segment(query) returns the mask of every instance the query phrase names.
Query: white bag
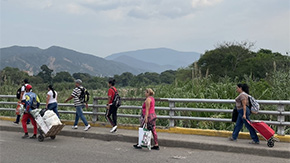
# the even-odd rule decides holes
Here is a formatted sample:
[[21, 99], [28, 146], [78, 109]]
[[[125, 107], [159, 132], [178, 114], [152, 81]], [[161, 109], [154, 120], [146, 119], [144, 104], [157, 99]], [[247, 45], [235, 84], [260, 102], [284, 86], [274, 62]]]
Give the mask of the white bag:
[[56, 115], [53, 111], [49, 110], [45, 111], [45, 112], [43, 116], [44, 121], [45, 120], [48, 119], [53, 116]]
[[46, 124], [40, 114], [38, 114], [36, 118], [35, 119], [35, 120], [40, 127], [42, 131], [43, 131], [46, 135], [49, 130], [48, 126]]
[[49, 129], [54, 125], [61, 125], [62, 124], [60, 120], [56, 114], [54, 114], [54, 115], [44, 120]]
[[151, 149], [151, 139], [152, 135], [151, 131], [146, 128], [146, 125], [143, 125], [145, 126], [139, 128], [138, 146], [147, 147], [150, 151]]
[[33, 109], [35, 110], [31, 110], [30, 113], [35, 119], [39, 114], [41, 110], [42, 109]]

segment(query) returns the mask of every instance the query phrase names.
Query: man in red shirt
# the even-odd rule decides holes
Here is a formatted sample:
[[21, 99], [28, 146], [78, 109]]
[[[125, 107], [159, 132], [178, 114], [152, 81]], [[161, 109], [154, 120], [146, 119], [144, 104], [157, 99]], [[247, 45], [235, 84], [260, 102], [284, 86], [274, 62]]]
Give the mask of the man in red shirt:
[[[115, 95], [115, 94], [117, 91], [115, 87], [114, 88], [115, 82], [115, 81], [116, 80], [113, 79], [109, 80], [108, 84], [109, 88], [108, 93], [108, 100], [106, 113], [106, 117], [107, 119], [111, 124], [113, 128], [109, 131], [112, 133], [117, 131], [117, 110], [118, 108], [116, 106], [112, 105]], [[112, 119], [111, 117], [112, 114]]]

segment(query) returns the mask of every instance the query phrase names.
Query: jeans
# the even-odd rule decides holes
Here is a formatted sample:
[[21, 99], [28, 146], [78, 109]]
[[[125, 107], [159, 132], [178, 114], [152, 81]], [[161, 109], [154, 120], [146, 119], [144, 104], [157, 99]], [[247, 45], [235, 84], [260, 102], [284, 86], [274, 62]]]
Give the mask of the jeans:
[[[119, 109], [115, 106], [112, 106], [111, 104], [110, 109], [107, 109], [106, 112], [106, 119], [110, 122], [113, 127], [117, 125], [117, 109]], [[112, 118], [111, 120], [111, 116], [112, 114]]]
[[78, 123], [80, 117], [81, 119], [85, 125], [86, 126], [88, 126], [88, 123], [84, 115], [83, 116], [83, 112], [82, 109], [86, 106], [82, 105], [80, 106], [76, 106], [76, 115], [74, 125], [75, 127]]
[[54, 103], [52, 103], [48, 104], [47, 109], [50, 110], [52, 110], [60, 119], [58, 112], [58, 106], [56, 102]]
[[[250, 134], [251, 137], [253, 141], [258, 142], [259, 142], [259, 139], [255, 130], [251, 125], [247, 123], [245, 119], [243, 119], [243, 109], [239, 109], [241, 110], [238, 110], [238, 116], [235, 127], [234, 126], [234, 130], [232, 134], [232, 137], [235, 141], [238, 137], [239, 133], [243, 126], [244, 123], [246, 127], [249, 130]], [[250, 117], [249, 119], [250, 114], [250, 110], [247, 106], [246, 113], [246, 117], [250, 122]]]

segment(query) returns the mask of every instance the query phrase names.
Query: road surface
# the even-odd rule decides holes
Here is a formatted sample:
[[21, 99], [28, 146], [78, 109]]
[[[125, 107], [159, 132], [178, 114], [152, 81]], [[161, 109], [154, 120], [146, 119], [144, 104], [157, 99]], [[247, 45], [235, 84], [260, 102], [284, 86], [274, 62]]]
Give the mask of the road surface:
[[137, 163], [196, 163], [231, 163], [235, 162], [260, 163], [290, 163], [288, 159], [250, 155], [244, 154], [199, 150], [180, 148], [173, 148], [163, 147], [158, 151], [143, 149], [141, 150], [132, 148], [133, 143], [110, 141], [104, 141], [93, 139], [88, 139], [63, 136], [57, 136], [55, 140], [51, 140], [50, 138], [46, 138], [43, 142], [40, 142], [36, 139], [22, 139], [21, 137], [24, 133], [1, 131], [0, 136], [0, 162], [3, 163]]

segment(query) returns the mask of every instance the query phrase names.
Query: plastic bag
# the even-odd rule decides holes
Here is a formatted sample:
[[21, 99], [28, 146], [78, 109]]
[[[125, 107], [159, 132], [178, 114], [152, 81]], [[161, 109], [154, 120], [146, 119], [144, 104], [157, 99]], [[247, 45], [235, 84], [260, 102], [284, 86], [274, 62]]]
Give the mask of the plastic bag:
[[46, 124], [43, 119], [43, 117], [41, 117], [40, 113], [35, 119], [35, 120], [40, 127], [42, 131], [43, 131], [46, 135], [49, 130], [48, 126]]
[[152, 135], [151, 131], [146, 128], [147, 125], [143, 125], [145, 126], [139, 128], [138, 146], [147, 147], [150, 151], [151, 149], [151, 141]]
[[54, 115], [46, 119], [44, 119], [44, 121], [48, 127], [49, 129], [54, 125], [61, 125], [62, 124], [60, 120], [57, 115], [56, 115], [53, 111]]
[[16, 115], [21, 115], [24, 111], [23, 104], [20, 102], [18, 102], [17, 106], [15, 111]]
[[43, 116], [44, 120], [49, 119], [49, 118], [55, 116], [53, 115], [57, 115], [51, 110], [47, 110], [47, 112], [46, 110]]
[[39, 114], [41, 110], [42, 109], [33, 109], [35, 110], [31, 110], [30, 113], [35, 119]]

